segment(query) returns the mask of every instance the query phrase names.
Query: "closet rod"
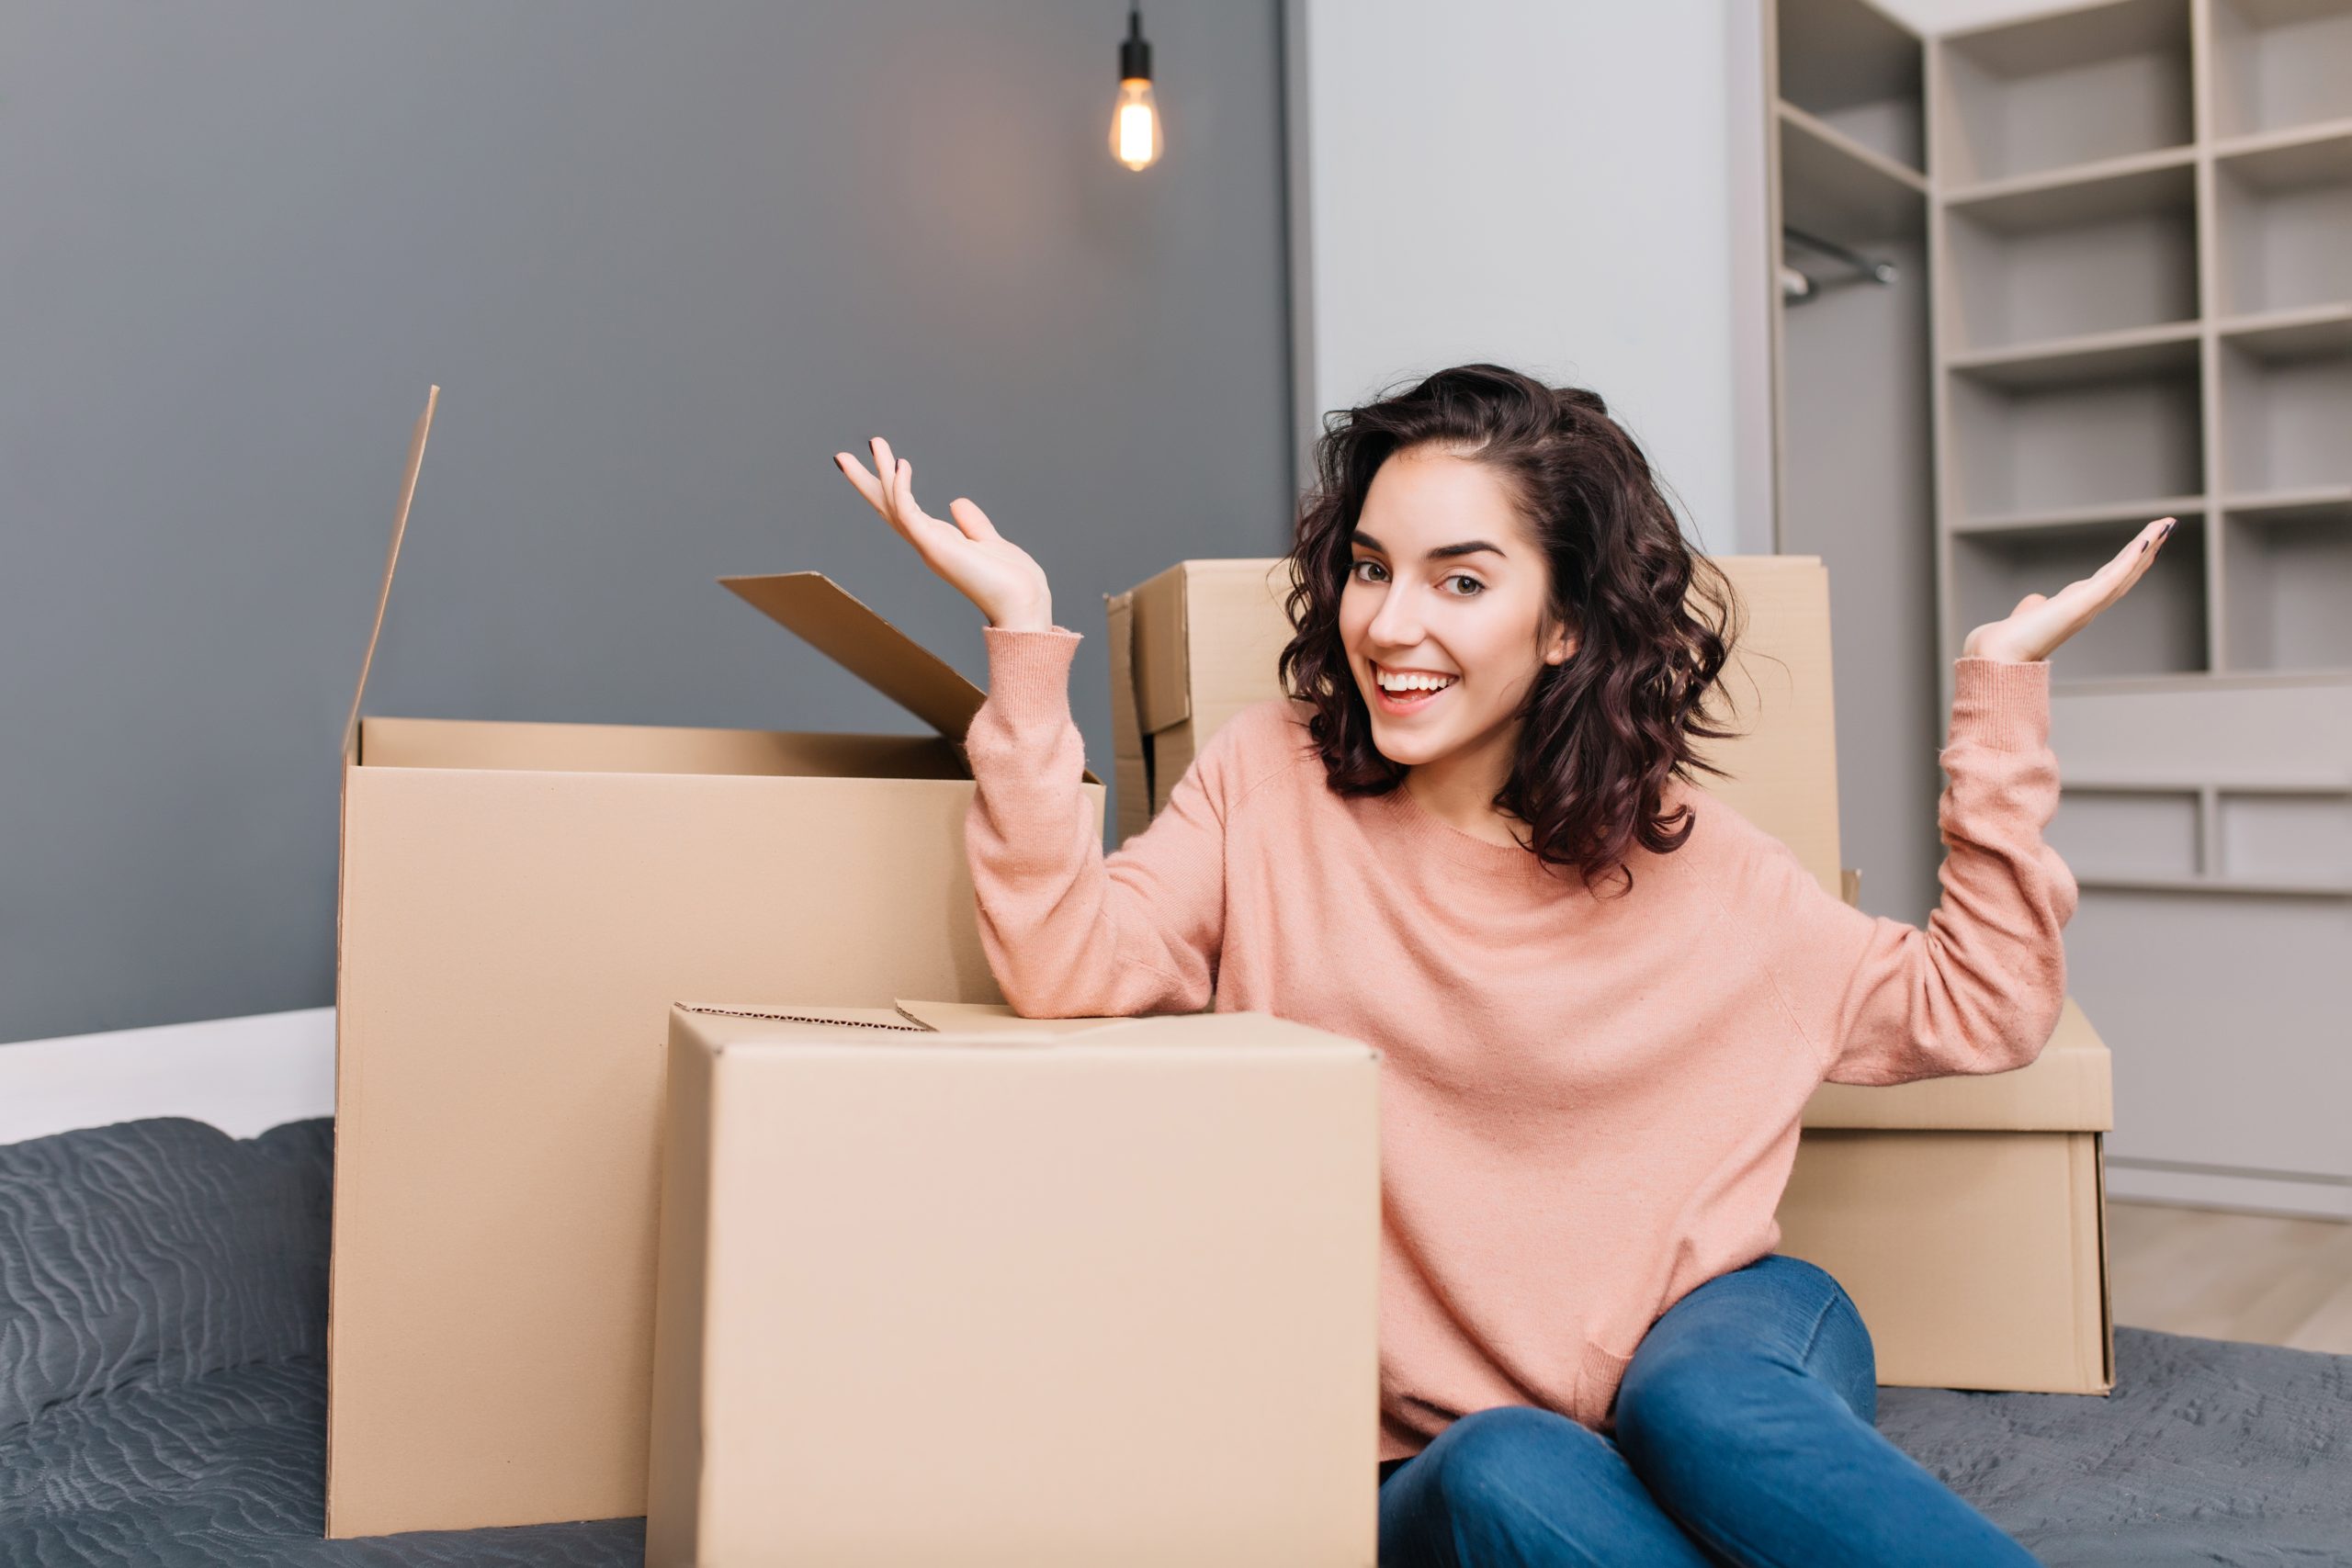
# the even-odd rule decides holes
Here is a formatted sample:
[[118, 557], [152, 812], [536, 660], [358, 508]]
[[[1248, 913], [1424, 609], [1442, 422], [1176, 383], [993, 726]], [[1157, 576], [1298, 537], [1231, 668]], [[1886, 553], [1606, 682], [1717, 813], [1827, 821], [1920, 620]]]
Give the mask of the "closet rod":
[[1850, 248], [1791, 226], [1784, 226], [1783, 232], [1786, 237], [1844, 262], [1872, 281], [1883, 284], [1891, 284], [1898, 275], [1898, 269], [1894, 262], [1871, 258]]

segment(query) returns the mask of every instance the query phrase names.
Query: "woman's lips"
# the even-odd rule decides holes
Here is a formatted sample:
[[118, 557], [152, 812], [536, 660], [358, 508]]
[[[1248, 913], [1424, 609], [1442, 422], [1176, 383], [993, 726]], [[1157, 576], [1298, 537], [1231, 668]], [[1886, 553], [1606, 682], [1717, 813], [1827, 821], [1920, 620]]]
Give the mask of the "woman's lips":
[[1393, 694], [1380, 686], [1375, 677], [1374, 687], [1375, 702], [1381, 712], [1398, 716], [1406, 716], [1419, 713], [1460, 683], [1458, 678], [1441, 688], [1431, 691], [1417, 691]]

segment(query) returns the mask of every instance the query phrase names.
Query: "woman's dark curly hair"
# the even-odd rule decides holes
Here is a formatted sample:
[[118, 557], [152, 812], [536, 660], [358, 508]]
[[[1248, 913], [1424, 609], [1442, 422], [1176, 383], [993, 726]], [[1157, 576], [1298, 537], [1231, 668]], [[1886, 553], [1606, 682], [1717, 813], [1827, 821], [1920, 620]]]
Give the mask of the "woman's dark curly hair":
[[1631, 892], [1630, 846], [1668, 853], [1686, 842], [1693, 826], [1688, 806], [1662, 813], [1662, 793], [1669, 775], [1724, 774], [1694, 754], [1693, 740], [1728, 738], [1702, 708], [1738, 636], [1743, 613], [1727, 577], [1688, 546], [1644, 454], [1592, 390], [1546, 384], [1491, 363], [1442, 369], [1405, 391], [1329, 415], [1316, 449], [1317, 486], [1303, 501], [1291, 552], [1286, 611], [1295, 632], [1278, 665], [1286, 693], [1315, 706], [1307, 726], [1335, 791], [1347, 795], [1384, 795], [1401, 786], [1408, 769], [1380, 753], [1340, 634], [1340, 601], [1351, 569], [1351, 536], [1375, 474], [1389, 457], [1422, 446], [1488, 465], [1505, 482], [1549, 563], [1549, 615], [1580, 635], [1565, 663], [1543, 666], [1528, 699], [1510, 774], [1493, 802], [1530, 826], [1529, 848], [1545, 863], [1575, 869], [1589, 889], [1618, 869]]

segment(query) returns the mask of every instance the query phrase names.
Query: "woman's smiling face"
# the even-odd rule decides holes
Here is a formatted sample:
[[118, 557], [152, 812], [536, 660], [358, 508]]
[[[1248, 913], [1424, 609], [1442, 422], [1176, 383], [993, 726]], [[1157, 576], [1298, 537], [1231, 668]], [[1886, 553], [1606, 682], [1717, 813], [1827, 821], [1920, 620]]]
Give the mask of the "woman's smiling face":
[[[1473, 752], [1506, 761], [1530, 691], [1544, 665], [1559, 663], [1574, 650], [1574, 636], [1548, 621], [1549, 567], [1502, 479], [1482, 463], [1423, 446], [1394, 454], [1375, 471], [1351, 538], [1351, 566], [1339, 604], [1341, 639], [1372, 720], [1374, 744], [1391, 761], [1412, 768]], [[1441, 688], [1384, 691], [1384, 677], [1392, 686]]]

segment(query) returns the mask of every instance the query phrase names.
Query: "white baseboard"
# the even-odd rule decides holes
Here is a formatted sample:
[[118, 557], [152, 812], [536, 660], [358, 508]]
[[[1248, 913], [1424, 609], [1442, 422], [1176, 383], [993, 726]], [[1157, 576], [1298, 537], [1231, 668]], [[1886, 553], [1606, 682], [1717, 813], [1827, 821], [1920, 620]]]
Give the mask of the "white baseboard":
[[2109, 1199], [2352, 1222], [2352, 1186], [2338, 1179], [2297, 1179], [2286, 1175], [2234, 1172], [2217, 1168], [2183, 1168], [2170, 1162], [2129, 1162], [2109, 1155], [2106, 1161], [2107, 1195]]
[[334, 1101], [334, 1008], [323, 1008], [0, 1044], [0, 1145], [80, 1128], [149, 1117], [182, 1116], [205, 1122], [233, 1136], [248, 1137], [283, 1122], [333, 1113]]

